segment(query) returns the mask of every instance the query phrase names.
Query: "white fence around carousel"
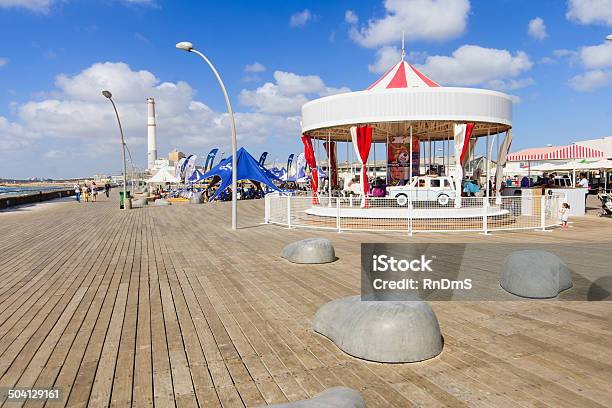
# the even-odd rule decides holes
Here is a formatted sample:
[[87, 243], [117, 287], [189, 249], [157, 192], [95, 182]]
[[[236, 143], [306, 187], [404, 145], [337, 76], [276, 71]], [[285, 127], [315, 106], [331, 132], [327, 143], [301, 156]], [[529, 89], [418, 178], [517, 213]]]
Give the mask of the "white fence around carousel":
[[509, 230], [546, 229], [560, 224], [559, 210], [565, 199], [564, 195], [526, 196], [503, 196], [499, 202], [495, 197], [462, 197], [460, 208], [455, 208], [453, 199], [445, 207], [434, 201], [410, 202], [404, 206], [398, 205], [396, 198], [368, 198], [368, 208], [360, 208], [361, 199], [357, 197], [339, 197], [319, 196], [317, 200], [312, 196], [286, 195], [274, 193], [265, 196], [265, 223], [282, 225], [287, 227], [314, 228], [341, 231], [375, 231], [416, 233], [421, 232], [450, 232], [469, 231], [486, 233], [496, 231]]

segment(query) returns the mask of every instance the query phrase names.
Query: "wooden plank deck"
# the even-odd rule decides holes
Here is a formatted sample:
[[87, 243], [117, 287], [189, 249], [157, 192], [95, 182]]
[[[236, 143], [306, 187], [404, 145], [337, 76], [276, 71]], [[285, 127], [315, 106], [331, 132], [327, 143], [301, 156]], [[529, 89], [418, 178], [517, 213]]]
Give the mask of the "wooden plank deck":
[[[61, 388], [64, 399], [46, 405], [53, 407], [146, 407], [240, 407], [299, 400], [336, 385], [347, 385], [361, 392], [370, 407], [448, 406], [515, 407], [612, 407], [612, 302], [434, 302], [445, 341], [441, 356], [421, 363], [389, 365], [366, 362], [344, 355], [328, 340], [310, 330], [310, 322], [318, 307], [331, 299], [359, 293], [360, 242], [457, 242], [612, 243], [612, 220], [589, 217], [576, 221], [570, 230], [549, 232], [500, 232], [487, 237], [477, 234], [428, 234], [418, 235], [343, 233], [291, 229], [262, 225], [263, 201], [240, 202], [240, 231], [229, 230], [229, 204], [156, 206], [122, 213], [115, 199], [86, 204], [66, 202], [35, 211], [0, 213], [0, 387]], [[333, 240], [339, 260], [333, 264], [314, 266], [291, 265], [277, 256], [287, 242], [311, 236], [323, 236]], [[32, 400], [22, 403], [0, 401], [0, 405], [38, 407], [46, 404]]]

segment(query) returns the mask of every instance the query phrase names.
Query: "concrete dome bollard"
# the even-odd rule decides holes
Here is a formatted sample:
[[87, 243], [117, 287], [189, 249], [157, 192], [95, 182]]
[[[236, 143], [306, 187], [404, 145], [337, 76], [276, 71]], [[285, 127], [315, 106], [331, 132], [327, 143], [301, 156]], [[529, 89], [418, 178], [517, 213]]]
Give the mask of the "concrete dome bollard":
[[507, 256], [504, 261], [500, 279], [500, 284], [503, 289], [512, 294], [523, 297], [530, 298], [552, 298], [557, 296], [561, 292], [572, 287], [571, 272], [565, 263], [555, 254], [541, 250], [524, 250], [514, 252]]
[[141, 197], [143, 198], [139, 198], [132, 201], [132, 208], [141, 208], [147, 205], [148, 205], [148, 199], [145, 197]]
[[154, 201], [154, 205], [159, 206], [167, 206], [171, 205], [171, 202], [167, 200], [163, 199], [157, 199]]
[[203, 202], [202, 195], [201, 193], [195, 193], [190, 197], [189, 202], [191, 204], [200, 204]]
[[286, 403], [267, 405], [264, 407], [283, 408], [366, 408], [365, 402], [358, 392], [348, 387], [333, 387], [322, 392], [309, 399]]
[[402, 363], [422, 361], [432, 358], [441, 353], [443, 345], [438, 320], [430, 305], [423, 300], [407, 301], [362, 301], [360, 296], [352, 296], [334, 300], [320, 307], [313, 320], [313, 330], [329, 338], [343, 351], [352, 356], [371, 361], [386, 363]]
[[310, 238], [294, 242], [288, 245], [283, 248], [281, 256], [291, 262], [301, 264], [315, 264], [328, 263], [336, 261], [335, 250], [332, 244], [329, 240], [321, 238]]

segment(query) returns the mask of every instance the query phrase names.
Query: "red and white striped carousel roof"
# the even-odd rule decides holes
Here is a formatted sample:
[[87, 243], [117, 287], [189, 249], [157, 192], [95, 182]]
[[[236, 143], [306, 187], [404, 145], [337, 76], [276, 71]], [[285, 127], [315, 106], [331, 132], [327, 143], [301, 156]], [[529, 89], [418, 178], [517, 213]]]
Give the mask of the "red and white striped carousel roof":
[[568, 146], [557, 146], [541, 148], [534, 148], [522, 150], [518, 152], [507, 155], [507, 161], [526, 161], [549, 160], [580, 159], [603, 158], [604, 154], [603, 152], [595, 149], [580, 145], [570, 145]]
[[440, 85], [433, 81], [418, 70], [413, 66], [402, 59], [402, 60], [388, 71], [379, 79], [367, 88], [367, 90], [375, 91], [380, 90], [396, 88], [431, 87], [439, 87]]

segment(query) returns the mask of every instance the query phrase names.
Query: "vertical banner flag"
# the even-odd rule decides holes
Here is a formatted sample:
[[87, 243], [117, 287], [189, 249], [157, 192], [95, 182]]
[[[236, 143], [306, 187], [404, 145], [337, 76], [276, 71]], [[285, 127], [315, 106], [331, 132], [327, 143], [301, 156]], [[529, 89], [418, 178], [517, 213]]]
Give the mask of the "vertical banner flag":
[[260, 167], [261, 166], [264, 166], [268, 153], [266, 150], [265, 153], [264, 151], [260, 157], [259, 162]]
[[209, 153], [206, 159], [204, 170], [205, 173], [209, 171], [213, 166], [214, 159], [219, 149], [217, 148], [213, 148]]
[[410, 156], [410, 136], [391, 137], [388, 144], [387, 159], [387, 164], [390, 183], [396, 181], [407, 181], [410, 177], [410, 167], [412, 164], [412, 175], [419, 175], [420, 161], [420, 141], [418, 137], [413, 135], [412, 140], [412, 159]]
[[301, 138], [304, 145], [304, 156], [308, 165], [311, 169], [311, 184], [313, 192], [313, 204], [318, 204], [318, 177], [316, 159], [310, 136], [304, 135]]
[[296, 172], [295, 179], [298, 180], [301, 178], [305, 177], [305, 171], [306, 163], [305, 154], [301, 152], [298, 156], [296, 163]]
[[293, 153], [289, 155], [287, 161], [287, 175], [286, 179], [289, 180], [290, 175], [291, 171], [291, 166], [293, 161], [294, 155]]
[[185, 164], [184, 177], [186, 183], [193, 174], [196, 168], [195, 164], [197, 159], [197, 155], [190, 155], [187, 160]]
[[357, 157], [361, 165], [361, 181], [362, 193], [361, 208], [367, 208], [368, 206], [367, 196], [369, 191], [369, 185], [367, 175], [367, 163], [372, 140], [372, 128], [368, 125], [360, 127], [351, 126], [350, 130], [353, 146]]
[[186, 160], [186, 158], [182, 158], [176, 163], [175, 172], [175, 177], [179, 179], [181, 179], [182, 171], [184, 167], [184, 164]]

